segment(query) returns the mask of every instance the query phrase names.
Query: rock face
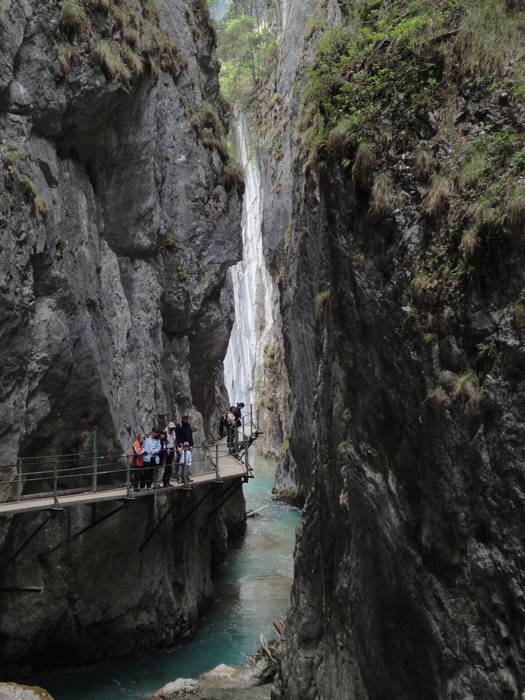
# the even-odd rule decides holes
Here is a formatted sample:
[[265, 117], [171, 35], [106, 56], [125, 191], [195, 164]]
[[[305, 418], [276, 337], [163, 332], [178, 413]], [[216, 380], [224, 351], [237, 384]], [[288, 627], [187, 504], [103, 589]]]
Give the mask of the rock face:
[[[228, 158], [223, 140], [228, 115], [220, 114], [213, 33], [204, 2], [131, 1], [123, 3], [59, 3], [49, 0], [2, 0], [0, 18], [0, 220], [2, 247], [0, 266], [0, 342], [2, 465], [14, 465], [19, 457], [80, 452], [90, 448], [92, 428], [98, 426], [100, 451], [127, 452], [136, 433], [191, 411], [196, 443], [204, 443], [224, 400], [222, 364], [233, 319], [231, 290], [226, 282], [227, 269], [241, 258], [240, 200], [228, 174]], [[111, 509], [70, 510], [52, 519], [13, 564], [5, 565], [47, 516], [19, 516], [1, 521], [3, 585], [44, 584], [43, 596], [2, 595], [1, 654], [3, 661], [48, 662], [53, 648], [62, 650], [52, 661], [70, 662], [152, 648], [191, 632], [210, 595], [209, 561], [224, 550], [228, 531], [243, 522], [242, 495], [230, 500], [230, 512], [208, 519], [202, 511], [187, 526], [192, 536], [181, 538], [175, 526], [191, 504], [177, 506], [156, 540], [140, 554], [136, 547], [169, 506], [160, 499], [128, 507], [56, 554], [36, 562], [35, 557]], [[4, 483], [14, 477], [15, 469], [7, 466], [1, 470]], [[219, 493], [207, 503], [207, 514], [218, 504]]]
[[[481, 196], [493, 197], [492, 169], [503, 179], [515, 172], [515, 188], [522, 182], [521, 170], [498, 151], [498, 141], [511, 132], [513, 147], [522, 153], [523, 107], [489, 83], [483, 64], [454, 75], [453, 92], [425, 105], [426, 111], [410, 110], [385, 87], [395, 106], [360, 136], [373, 142], [374, 161], [366, 175], [362, 172], [364, 147], [348, 139], [311, 162], [286, 125], [277, 164], [262, 155], [263, 187], [268, 203], [265, 218], [265, 246], [270, 265], [282, 266], [281, 308], [286, 368], [290, 391], [290, 447], [298, 493], [308, 494], [297, 538], [294, 581], [280, 658], [281, 676], [273, 695], [290, 700], [517, 698], [524, 693], [525, 671], [521, 651], [523, 618], [523, 423], [523, 242], [506, 211], [480, 225], [473, 214]], [[297, 125], [297, 94], [291, 91], [293, 77], [303, 78], [313, 50], [304, 37], [316, 37], [316, 28], [344, 20], [350, 3], [321, 2], [317, 7], [294, 1], [281, 4], [283, 38], [275, 88], [280, 96], [262, 117], [275, 122], [284, 116]], [[447, 49], [460, 65], [475, 31], [469, 13], [454, 20], [432, 48], [448, 40]], [[392, 68], [387, 62], [398, 44], [386, 41], [353, 66]], [[476, 146], [489, 152], [482, 176], [465, 170], [464, 162], [472, 163]], [[293, 186], [276, 193], [280, 172], [289, 169]], [[451, 188], [436, 202], [437, 184], [445, 173]], [[423, 171], [419, 152], [429, 153], [434, 177]], [[469, 225], [477, 228], [477, 243], [469, 253], [467, 234]], [[501, 2], [501, 16], [519, 9]], [[380, 184], [394, 183], [386, 198]], [[365, 3], [371, 12], [382, 3]]]

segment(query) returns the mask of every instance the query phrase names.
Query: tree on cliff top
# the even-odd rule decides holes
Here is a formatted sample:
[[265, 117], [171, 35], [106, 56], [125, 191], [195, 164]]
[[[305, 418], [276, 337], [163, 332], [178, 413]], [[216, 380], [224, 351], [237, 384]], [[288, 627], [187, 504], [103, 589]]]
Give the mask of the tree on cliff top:
[[267, 0], [231, 0], [228, 9], [218, 24], [218, 55], [221, 62], [221, 87], [226, 98], [231, 102], [243, 100], [254, 94], [260, 83], [264, 81], [271, 71], [271, 60], [275, 47], [274, 33], [271, 28], [271, 3]]

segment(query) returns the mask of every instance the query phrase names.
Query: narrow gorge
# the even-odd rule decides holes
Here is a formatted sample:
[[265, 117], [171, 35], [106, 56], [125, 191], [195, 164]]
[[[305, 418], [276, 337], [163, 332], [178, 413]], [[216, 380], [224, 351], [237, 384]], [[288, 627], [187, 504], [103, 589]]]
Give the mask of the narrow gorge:
[[[102, 450], [126, 451], [135, 432], [190, 412], [200, 442], [211, 442], [228, 400], [255, 404], [263, 430], [258, 449], [280, 459], [274, 492], [278, 498], [304, 507], [296, 541], [294, 579], [271, 698], [277, 700], [518, 700], [525, 698], [524, 640], [524, 397], [525, 7], [521, 0], [286, 0], [265, 4], [246, 43], [261, 65], [246, 61], [246, 81], [224, 53], [220, 77], [230, 90], [243, 88], [234, 113], [219, 94], [216, 30], [204, 0], [2, 0], [0, 31], [0, 119], [2, 164], [2, 361], [3, 501], [9, 497], [20, 457], [83, 451], [97, 426]], [[245, 513], [241, 493], [222, 507], [219, 488], [181, 539], [174, 513], [148, 547], [137, 547], [167, 514], [166, 495], [126, 507], [57, 553], [45, 553], [112, 510], [73, 508], [55, 515], [16, 515], [2, 520], [0, 651], [5, 672], [30, 663], [70, 663], [156, 651], [191, 635], [211, 598], [210, 568], [225, 555], [229, 534], [243, 529]], [[226, 30], [235, 39], [251, 8], [235, 0]], [[247, 187], [226, 141], [234, 132]], [[194, 502], [181, 499], [180, 514], [189, 515]], [[41, 585], [39, 597], [15, 588]]]

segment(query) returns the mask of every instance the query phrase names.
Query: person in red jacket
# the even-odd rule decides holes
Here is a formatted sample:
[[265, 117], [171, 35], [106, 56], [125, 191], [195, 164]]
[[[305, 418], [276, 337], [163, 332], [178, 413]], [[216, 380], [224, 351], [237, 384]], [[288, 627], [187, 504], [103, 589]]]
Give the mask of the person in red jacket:
[[131, 485], [134, 491], [140, 491], [139, 485], [141, 473], [143, 469], [143, 457], [144, 451], [143, 444], [145, 437], [144, 433], [140, 433], [133, 444], [132, 453], [130, 457], [130, 461], [132, 472]]

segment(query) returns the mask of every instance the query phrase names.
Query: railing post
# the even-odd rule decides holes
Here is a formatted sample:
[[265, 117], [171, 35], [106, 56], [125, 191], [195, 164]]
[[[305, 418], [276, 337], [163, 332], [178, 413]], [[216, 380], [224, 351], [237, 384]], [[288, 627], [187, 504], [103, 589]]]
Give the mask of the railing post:
[[97, 491], [97, 482], [98, 460], [98, 444], [97, 428], [96, 425], [93, 429], [93, 464], [92, 487], [92, 491]]
[[23, 463], [22, 458], [19, 458], [18, 467], [18, 479], [17, 490], [18, 488], [17, 500], [19, 501], [21, 497], [22, 489], [22, 473]]
[[53, 488], [54, 504], [54, 508], [61, 508], [58, 499], [58, 461], [59, 460], [55, 459], [54, 466]]
[[217, 483], [223, 483], [223, 481], [220, 476], [219, 471], [219, 443], [216, 443], [215, 447], [216, 451], [216, 463], [215, 470], [216, 474], [215, 481]]
[[127, 473], [126, 482], [127, 494], [128, 498], [134, 498], [133, 489], [132, 490], [131, 479], [131, 461], [128, 456], [127, 461]]

